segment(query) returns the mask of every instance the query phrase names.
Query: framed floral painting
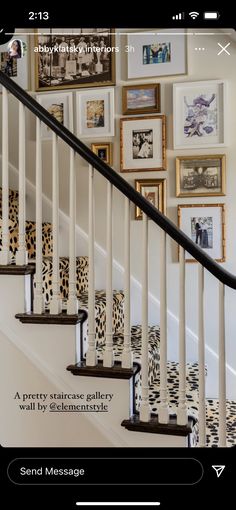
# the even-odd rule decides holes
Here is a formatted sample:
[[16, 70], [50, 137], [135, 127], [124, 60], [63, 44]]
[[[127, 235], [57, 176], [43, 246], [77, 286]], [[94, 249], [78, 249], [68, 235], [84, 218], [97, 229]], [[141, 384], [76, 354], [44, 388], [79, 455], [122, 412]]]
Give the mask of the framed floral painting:
[[226, 145], [226, 84], [224, 80], [209, 80], [209, 81], [177, 83], [173, 85], [173, 101], [174, 149], [192, 149], [199, 148], [220, 147]]

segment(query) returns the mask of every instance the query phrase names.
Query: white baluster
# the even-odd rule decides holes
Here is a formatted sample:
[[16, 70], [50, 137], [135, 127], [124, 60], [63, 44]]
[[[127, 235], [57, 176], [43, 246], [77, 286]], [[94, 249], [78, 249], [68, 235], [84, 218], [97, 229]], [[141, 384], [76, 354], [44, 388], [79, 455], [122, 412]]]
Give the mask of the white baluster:
[[60, 287], [59, 264], [59, 178], [58, 155], [58, 139], [57, 135], [53, 131], [52, 136], [53, 136], [52, 147], [52, 216], [53, 248], [53, 262], [52, 285], [52, 290], [53, 294], [52, 299], [50, 303], [50, 314], [57, 314], [61, 313], [62, 305], [62, 301], [60, 297]]
[[167, 280], [166, 257], [166, 233], [161, 230], [160, 235], [160, 303], [160, 404], [158, 412], [159, 422], [162, 423], [169, 423], [168, 391], [167, 393]]
[[25, 142], [25, 106], [19, 102], [19, 203], [18, 226], [18, 250], [16, 253], [16, 265], [23, 265], [27, 264], [28, 260], [28, 254], [26, 249], [25, 236]]
[[124, 347], [122, 355], [122, 368], [131, 368], [133, 364], [133, 355], [131, 345], [131, 333], [130, 310], [130, 203], [129, 199], [125, 196], [125, 208], [124, 231]]
[[106, 367], [112, 367], [114, 363], [113, 356], [113, 301], [112, 278], [112, 267], [113, 263], [112, 248], [112, 197], [113, 191], [111, 183], [108, 180], [107, 185], [107, 229], [106, 236], [107, 244], [106, 277], [106, 339], [105, 350], [103, 360], [103, 365]]
[[89, 257], [89, 263], [88, 286], [88, 349], [86, 355], [86, 366], [96, 366], [97, 362], [96, 344], [95, 333], [95, 283], [94, 260], [94, 247], [95, 237], [94, 214], [94, 169], [90, 164], [89, 169], [89, 247], [88, 251]]
[[186, 425], [188, 422], [187, 410], [186, 399], [186, 336], [185, 313], [185, 250], [180, 246], [180, 261], [179, 296], [179, 400], [177, 414], [177, 425]]
[[204, 268], [200, 263], [198, 269], [198, 314], [199, 318], [198, 333], [198, 352], [199, 374], [199, 439], [199, 447], [206, 447], [206, 420], [205, 387], [205, 342], [204, 319]]
[[219, 446], [224, 448], [227, 444], [226, 439], [226, 364], [225, 341], [225, 286], [220, 281], [219, 286]]
[[76, 285], [76, 249], [75, 245], [76, 225], [76, 186], [75, 163], [75, 155], [74, 151], [70, 148], [70, 188], [69, 192], [70, 210], [70, 216], [69, 239], [69, 291], [67, 305], [67, 313], [72, 315], [78, 313], [78, 303]]
[[6, 265], [10, 263], [9, 240], [9, 223], [8, 225], [9, 217], [9, 175], [8, 170], [9, 162], [9, 158], [8, 119], [8, 94], [6, 88], [2, 87], [2, 249], [0, 253], [0, 265]]
[[34, 313], [40, 314], [44, 312], [44, 302], [42, 290], [42, 153], [41, 130], [41, 121], [36, 117], [36, 271], [34, 280], [35, 284], [34, 299], [33, 310], [34, 308]]
[[143, 227], [142, 250], [142, 353], [141, 362], [142, 370], [141, 368], [142, 378], [142, 390], [140, 412], [140, 420], [144, 422], [148, 422], [150, 418], [149, 392], [148, 373], [149, 360], [148, 351], [148, 220], [147, 215], [143, 213]]

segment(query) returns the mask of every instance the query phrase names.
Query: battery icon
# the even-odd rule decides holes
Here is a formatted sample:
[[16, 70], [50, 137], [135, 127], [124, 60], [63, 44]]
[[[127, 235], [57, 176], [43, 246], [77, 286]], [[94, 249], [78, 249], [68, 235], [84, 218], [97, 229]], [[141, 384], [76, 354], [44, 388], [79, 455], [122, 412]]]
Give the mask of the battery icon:
[[219, 18], [220, 16], [218, 12], [204, 12], [204, 19], [209, 20], [214, 20]]

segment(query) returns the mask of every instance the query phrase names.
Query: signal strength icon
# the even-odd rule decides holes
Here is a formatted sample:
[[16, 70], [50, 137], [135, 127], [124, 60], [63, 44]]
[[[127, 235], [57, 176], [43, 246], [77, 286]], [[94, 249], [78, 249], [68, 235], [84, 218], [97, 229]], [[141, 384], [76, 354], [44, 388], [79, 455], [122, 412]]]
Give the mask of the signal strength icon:
[[195, 11], [193, 11], [189, 13], [189, 16], [194, 20], [198, 17], [200, 13]]
[[177, 14], [172, 16], [172, 19], [175, 20], [180, 20], [184, 19], [184, 13], [179, 13]]

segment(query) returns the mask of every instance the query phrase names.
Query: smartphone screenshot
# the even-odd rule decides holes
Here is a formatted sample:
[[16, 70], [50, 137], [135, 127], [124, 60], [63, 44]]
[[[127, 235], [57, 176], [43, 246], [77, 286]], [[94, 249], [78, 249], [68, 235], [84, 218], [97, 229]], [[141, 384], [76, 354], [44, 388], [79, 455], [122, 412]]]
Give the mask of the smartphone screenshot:
[[224, 493], [231, 500], [236, 472], [236, 293], [235, 178], [236, 38], [235, 25], [224, 9], [208, 10], [158, 10], [158, 21], [151, 12], [131, 14], [102, 12], [76, 16], [68, 6], [65, 13], [58, 9], [23, 9], [1, 18], [0, 37], [0, 390], [1, 399], [0, 434], [1, 497], [7, 496], [10, 508], [19, 505], [31, 509], [38, 505], [66, 509], [105, 507], [200, 508], [208, 496], [214, 509]]

